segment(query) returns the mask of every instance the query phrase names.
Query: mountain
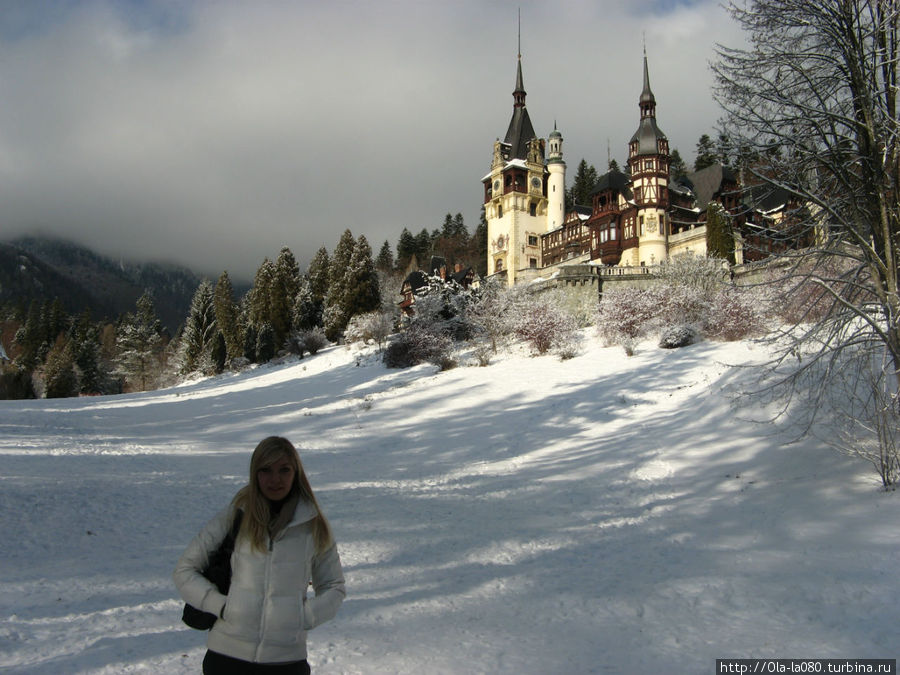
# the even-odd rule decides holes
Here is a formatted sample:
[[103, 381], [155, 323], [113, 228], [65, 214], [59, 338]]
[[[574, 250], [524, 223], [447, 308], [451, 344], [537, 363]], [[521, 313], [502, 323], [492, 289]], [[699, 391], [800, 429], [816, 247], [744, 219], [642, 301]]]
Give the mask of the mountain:
[[152, 291], [157, 313], [166, 328], [174, 334], [186, 317], [193, 294], [201, 280], [200, 276], [185, 268], [169, 264], [115, 261], [80, 245], [61, 240], [38, 237], [23, 237], [0, 245], [0, 304], [21, 303], [27, 306], [33, 300], [43, 301], [59, 298], [68, 313], [79, 314], [88, 307], [94, 320], [112, 320], [126, 312], [134, 311], [137, 299], [147, 290]]

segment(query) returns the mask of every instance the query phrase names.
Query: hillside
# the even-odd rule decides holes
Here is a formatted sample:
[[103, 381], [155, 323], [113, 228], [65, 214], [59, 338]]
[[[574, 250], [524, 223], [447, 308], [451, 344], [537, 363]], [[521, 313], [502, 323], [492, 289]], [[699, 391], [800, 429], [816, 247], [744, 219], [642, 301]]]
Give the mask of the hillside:
[[463, 668], [473, 673], [708, 673], [724, 657], [897, 658], [899, 503], [896, 493], [883, 493], [871, 468], [808, 441], [789, 446], [778, 427], [750, 423], [753, 409], [737, 408], [729, 395], [752, 371], [766, 353], [753, 343], [703, 343], [672, 352], [641, 344], [634, 358], [590, 340], [583, 354], [568, 361], [511, 354], [484, 368], [388, 370], [371, 354], [333, 347], [313, 357], [141, 394], [83, 399], [0, 402], [0, 513], [7, 545], [0, 563], [0, 668], [9, 673], [194, 673], [199, 671], [205, 636], [180, 625], [180, 602], [169, 575], [189, 539], [244, 483], [250, 453], [257, 440], [274, 433], [296, 441], [317, 494], [338, 535], [349, 594], [336, 620], [310, 633], [310, 659], [315, 673], [451, 673]]
[[88, 307], [95, 319], [113, 320], [122, 313], [134, 311], [136, 301], [146, 289], [152, 290], [158, 315], [172, 334], [176, 331], [187, 315], [192, 296], [201, 280], [199, 276], [187, 269], [172, 265], [115, 261], [76, 244], [59, 240], [36, 237], [25, 237], [0, 245], [0, 303], [20, 302], [26, 306], [32, 300], [52, 300], [58, 296], [69, 314], [78, 314]]

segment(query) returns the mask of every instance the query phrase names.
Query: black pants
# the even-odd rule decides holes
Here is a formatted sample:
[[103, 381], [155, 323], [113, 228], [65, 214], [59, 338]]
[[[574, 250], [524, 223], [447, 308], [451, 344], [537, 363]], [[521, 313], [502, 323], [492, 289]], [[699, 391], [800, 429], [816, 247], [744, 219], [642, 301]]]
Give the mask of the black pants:
[[208, 650], [203, 661], [203, 675], [310, 675], [310, 666], [306, 660], [291, 663], [273, 664], [258, 664], [237, 659]]

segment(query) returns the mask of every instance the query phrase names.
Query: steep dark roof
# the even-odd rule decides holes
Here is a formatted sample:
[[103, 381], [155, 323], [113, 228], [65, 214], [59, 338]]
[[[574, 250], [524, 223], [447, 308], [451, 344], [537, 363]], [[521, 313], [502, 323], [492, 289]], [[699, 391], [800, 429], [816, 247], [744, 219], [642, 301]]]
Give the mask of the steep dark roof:
[[659, 153], [657, 142], [660, 139], [667, 139], [666, 135], [659, 129], [655, 117], [645, 117], [641, 121], [638, 129], [630, 140], [631, 143], [638, 141], [638, 155], [654, 155]]
[[650, 89], [648, 63], [646, 54], [646, 50], [644, 53], [643, 72], [643, 90], [638, 103], [655, 105], [655, 97]]
[[593, 192], [593, 194], [612, 189], [622, 191], [630, 185], [630, 178], [625, 174], [617, 170], [612, 170], [600, 177]]
[[771, 211], [785, 206], [791, 200], [790, 192], [782, 188], [764, 184], [752, 186], [743, 192], [743, 202], [752, 209], [764, 212]]
[[722, 190], [723, 183], [736, 183], [736, 177], [729, 167], [716, 163], [698, 171], [690, 173], [676, 182], [683, 184], [687, 183], [692, 190], [696, 199], [696, 206], [701, 210], [706, 208], [709, 202], [713, 200]]
[[410, 273], [405, 280], [403, 286], [408, 285], [411, 291], [414, 293], [428, 284], [428, 278], [426, 274], [420, 270], [417, 270]]
[[504, 141], [510, 148], [510, 154], [508, 159], [527, 159], [527, 143], [535, 139], [536, 135], [525, 104], [526, 93], [523, 84], [521, 62], [519, 57], [517, 68], [516, 88], [513, 93], [514, 99], [514, 110]]
[[656, 100], [650, 88], [647, 56], [645, 51], [643, 63], [643, 88], [639, 100], [639, 107], [641, 111], [641, 120], [638, 129], [632, 137], [630, 143], [638, 142], [638, 155], [654, 155], [659, 153], [657, 140], [666, 138], [665, 134], [660, 130], [656, 123], [655, 112]]

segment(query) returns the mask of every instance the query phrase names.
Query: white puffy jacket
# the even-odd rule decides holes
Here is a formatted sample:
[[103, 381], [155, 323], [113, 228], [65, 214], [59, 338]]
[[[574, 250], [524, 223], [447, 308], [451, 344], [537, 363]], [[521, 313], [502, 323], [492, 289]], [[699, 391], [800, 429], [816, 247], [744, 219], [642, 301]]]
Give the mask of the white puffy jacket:
[[[242, 660], [260, 663], [281, 663], [301, 660], [307, 657], [305, 632], [334, 617], [345, 596], [344, 578], [336, 546], [316, 555], [311, 522], [316, 513], [315, 505], [300, 501], [288, 525], [270, 542], [267, 552], [255, 551], [247, 539], [239, 538], [232, 556], [232, 580], [227, 598], [198, 572], [207, 564], [209, 556], [225, 537], [232, 524], [233, 510], [231, 506], [218, 513], [191, 542], [179, 561], [174, 572], [175, 583], [184, 600], [193, 606], [224, 618], [216, 621], [209, 634], [207, 645], [210, 650]], [[306, 590], [311, 579], [315, 597], [306, 598]]]

